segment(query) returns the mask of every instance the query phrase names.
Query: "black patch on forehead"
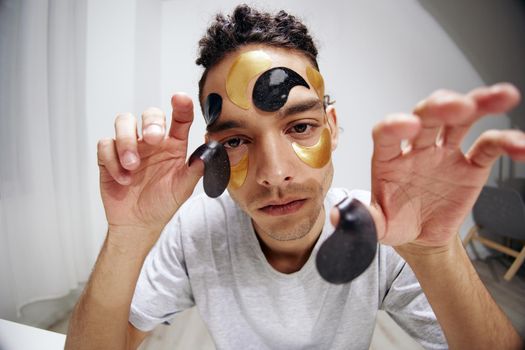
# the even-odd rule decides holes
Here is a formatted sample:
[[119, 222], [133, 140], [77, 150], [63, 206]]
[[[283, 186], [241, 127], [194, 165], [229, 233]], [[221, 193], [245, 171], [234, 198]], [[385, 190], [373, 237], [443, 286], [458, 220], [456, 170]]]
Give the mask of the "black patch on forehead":
[[204, 168], [203, 185], [205, 193], [211, 198], [215, 198], [221, 195], [228, 185], [230, 178], [230, 167], [229, 158], [227, 152], [222, 144], [215, 141], [210, 142], [202, 145], [193, 152], [188, 161], [189, 165], [197, 158], [201, 159], [204, 163]]
[[222, 107], [222, 98], [219, 94], [215, 93], [210, 93], [207, 97], [204, 104], [204, 116], [207, 126], [211, 125], [217, 120], [221, 113]]
[[291, 89], [296, 86], [303, 86], [309, 89], [310, 88], [306, 81], [297, 73], [294, 71], [285, 67], [278, 67], [265, 71], [257, 80], [253, 90], [252, 99], [255, 106], [263, 111], [272, 112], [281, 108], [286, 102]]
[[323, 279], [332, 284], [339, 284], [348, 283], [363, 273], [370, 265], [376, 256], [377, 244], [377, 234], [374, 221], [365, 205], [355, 199], [347, 198], [337, 205], [340, 215], [340, 220], [333, 234], [327, 239], [323, 243], [318, 251], [316, 258], [316, 265], [319, 273]]

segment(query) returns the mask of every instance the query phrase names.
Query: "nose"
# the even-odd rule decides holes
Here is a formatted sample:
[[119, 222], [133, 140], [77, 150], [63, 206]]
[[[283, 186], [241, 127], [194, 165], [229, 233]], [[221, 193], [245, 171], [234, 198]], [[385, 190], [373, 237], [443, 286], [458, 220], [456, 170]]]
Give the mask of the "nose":
[[295, 177], [295, 170], [293, 158], [293, 151], [289, 142], [281, 135], [267, 135], [258, 144], [256, 158], [256, 180], [259, 185], [267, 187], [282, 187], [292, 182]]

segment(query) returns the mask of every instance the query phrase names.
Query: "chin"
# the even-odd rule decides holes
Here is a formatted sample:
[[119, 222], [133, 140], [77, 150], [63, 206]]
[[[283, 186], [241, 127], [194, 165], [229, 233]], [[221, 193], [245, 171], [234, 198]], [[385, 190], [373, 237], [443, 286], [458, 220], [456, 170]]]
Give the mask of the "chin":
[[309, 234], [315, 224], [320, 213], [321, 208], [317, 207], [297, 214], [299, 215], [281, 216], [270, 218], [265, 218], [261, 220], [257, 220], [253, 215], [252, 218], [262, 230], [270, 237], [279, 241], [289, 241], [301, 239]]

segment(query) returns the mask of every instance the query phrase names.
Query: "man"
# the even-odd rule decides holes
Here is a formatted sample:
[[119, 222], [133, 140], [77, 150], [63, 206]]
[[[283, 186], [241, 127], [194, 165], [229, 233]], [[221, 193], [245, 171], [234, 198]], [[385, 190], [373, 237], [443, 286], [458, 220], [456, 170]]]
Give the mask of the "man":
[[[515, 330], [484, 288], [460, 243], [457, 232], [487, 179], [492, 163], [504, 152], [516, 160], [525, 160], [525, 135], [518, 131], [489, 131], [481, 135], [466, 155], [458, 147], [472, 124], [483, 115], [506, 112], [519, 102], [519, 92], [508, 83], [477, 89], [464, 95], [442, 89], [418, 104], [412, 113], [391, 115], [373, 129], [372, 193], [330, 188], [333, 172], [330, 155], [338, 143], [337, 111], [324, 97], [324, 86], [316, 61], [317, 50], [303, 23], [283, 11], [274, 16], [243, 5], [236, 8], [230, 17], [218, 16], [200, 43], [200, 56], [197, 62], [206, 68], [200, 83], [200, 101], [207, 123], [206, 139], [219, 141], [227, 150], [231, 166], [228, 193], [214, 200], [202, 195], [187, 201], [204, 170], [202, 161], [186, 162], [188, 130], [193, 119], [192, 99], [181, 93], [172, 97], [172, 125], [166, 136], [164, 113], [154, 107], [142, 113], [143, 134], [137, 139], [136, 119], [129, 114], [120, 114], [115, 121], [116, 138], [99, 141], [100, 186], [109, 226], [107, 237], [89, 282], [72, 315], [66, 348], [136, 348], [156, 324], [169, 321], [175, 314], [196, 304], [218, 348], [262, 348], [363, 349], [369, 346], [378, 309], [384, 309], [425, 348], [519, 349], [523, 344]], [[329, 209], [349, 196], [367, 204], [381, 243], [369, 269], [348, 284], [334, 285], [322, 280], [314, 266], [315, 254], [333, 230], [329, 217]], [[338, 210], [332, 210], [330, 218], [335, 225], [339, 219]], [[409, 140], [408, 147], [401, 148], [401, 140]]]

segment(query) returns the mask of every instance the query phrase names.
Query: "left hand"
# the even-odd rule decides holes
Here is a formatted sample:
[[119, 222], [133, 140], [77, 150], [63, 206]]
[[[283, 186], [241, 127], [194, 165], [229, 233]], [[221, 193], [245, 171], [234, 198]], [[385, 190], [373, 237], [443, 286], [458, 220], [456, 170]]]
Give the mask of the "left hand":
[[[511, 84], [503, 83], [488, 87], [478, 88], [465, 95], [450, 91], [439, 90], [418, 104], [412, 114], [394, 114], [376, 125], [373, 131], [374, 147], [372, 162], [372, 199], [370, 210], [375, 221], [379, 239], [382, 243], [394, 246], [407, 244], [434, 248], [447, 246], [457, 234], [461, 224], [473, 206], [489, 175], [492, 164], [503, 154], [508, 154], [514, 161], [525, 161], [525, 134], [517, 130], [490, 130], [483, 133], [475, 142], [470, 150], [464, 155], [460, 148], [461, 142], [473, 124], [484, 115], [505, 113], [517, 105], [520, 99], [519, 91]], [[408, 147], [401, 149], [401, 140], [408, 140]]]

